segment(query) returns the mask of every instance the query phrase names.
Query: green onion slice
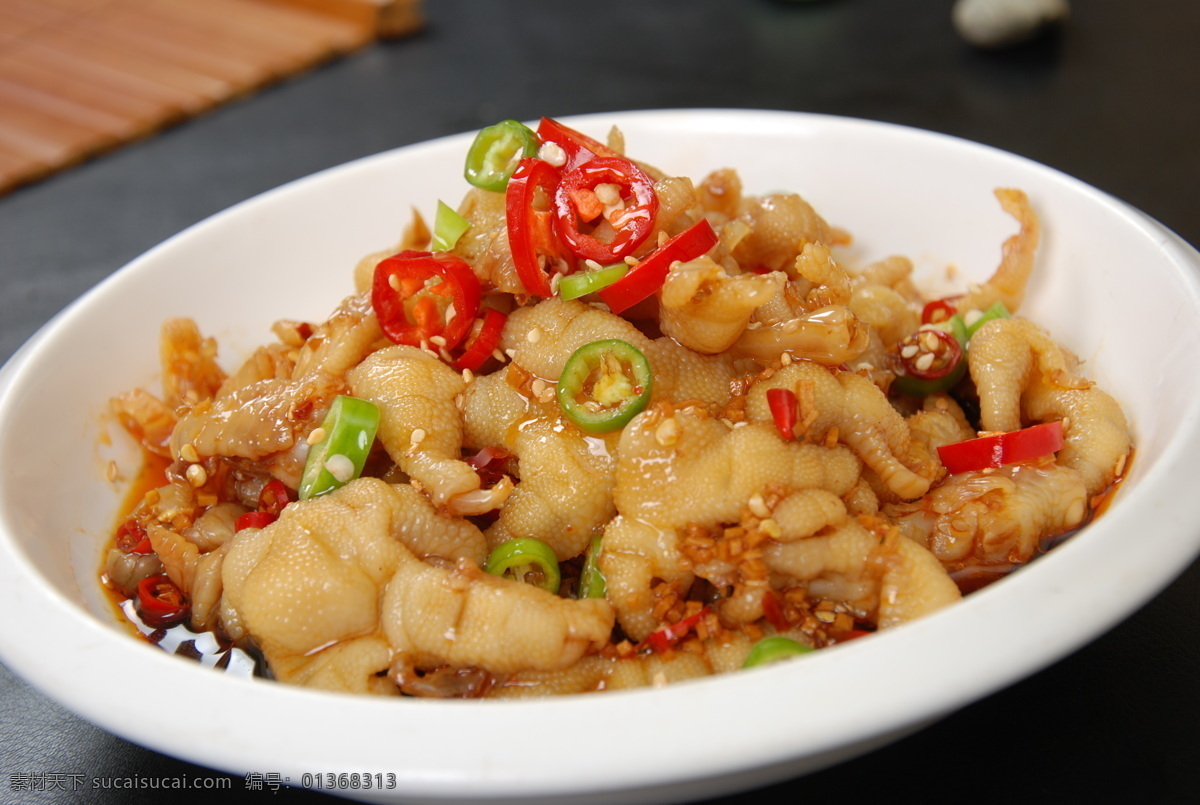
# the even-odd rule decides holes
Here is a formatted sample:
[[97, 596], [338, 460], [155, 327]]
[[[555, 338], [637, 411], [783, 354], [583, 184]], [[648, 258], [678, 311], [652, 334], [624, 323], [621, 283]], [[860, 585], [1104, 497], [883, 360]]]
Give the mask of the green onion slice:
[[813, 649], [787, 637], [777, 635], [762, 639], [752, 647], [743, 664], [743, 668], [748, 668], [775, 662], [811, 652]]
[[586, 344], [575, 351], [566, 363], [558, 381], [556, 393], [560, 407], [568, 418], [585, 432], [596, 434], [611, 432], [622, 427], [648, 404], [652, 389], [651, 368], [643, 353], [631, 344], [618, 339], [607, 339]]
[[598, 534], [593, 536], [586, 554], [579, 582], [578, 598], [604, 598], [606, 594], [606, 580], [597, 563], [602, 550], [602, 536]]
[[502, 192], [506, 189], [508, 182], [522, 158], [536, 156], [540, 145], [537, 135], [529, 128], [516, 120], [506, 120], [480, 130], [468, 152], [463, 175], [471, 185], [488, 191]]
[[339, 395], [334, 400], [320, 428], [324, 436], [310, 447], [298, 492], [298, 498], [304, 500], [316, 497], [332, 491], [360, 476], [372, 446], [379, 423], [380, 415], [378, 407], [369, 401], [345, 395]]
[[534, 538], [522, 537], [506, 541], [495, 548], [488, 556], [484, 568], [487, 573], [533, 584], [554, 593], [558, 591], [561, 579], [559, 565], [554, 551], [545, 543]]
[[609, 286], [625, 275], [629, 271], [629, 267], [624, 261], [597, 269], [586, 271], [578, 272], [561, 277], [557, 285], [559, 296], [565, 300], [575, 299], [600, 290]]
[[1003, 302], [997, 301], [981, 313], [983, 314], [969, 325], [966, 325], [966, 336], [968, 340], [986, 323], [995, 319], [1004, 318], [1006, 319], [1012, 316]]
[[440, 199], [437, 204], [432, 242], [432, 250], [437, 251], [451, 251], [459, 239], [470, 228], [470, 223]]

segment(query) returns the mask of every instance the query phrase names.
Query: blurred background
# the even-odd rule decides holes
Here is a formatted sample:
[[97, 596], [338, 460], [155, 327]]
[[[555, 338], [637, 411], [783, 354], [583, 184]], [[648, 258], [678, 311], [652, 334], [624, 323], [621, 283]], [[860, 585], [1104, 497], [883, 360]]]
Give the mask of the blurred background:
[[[1194, 45], [1200, 30], [1200, 5], [1190, 0], [1075, 0], [1065, 21], [1003, 48], [973, 45], [954, 24], [953, 0], [612, 0], [596, 5], [540, 0], [435, 0], [390, 4], [383, 0], [294, 0], [309, 15], [333, 15], [337, 32], [312, 55], [191, 104], [127, 130], [115, 124], [116, 110], [95, 118], [106, 139], [63, 156], [54, 123], [89, 129], [76, 106], [104, 106], [83, 75], [63, 71], [64, 105], [35, 99], [19, 84], [37, 70], [19, 68], [57, 23], [83, 24], [88, 14], [122, 12], [88, 34], [89, 47], [134, 52], [142, 4], [171, 4], [170, 0], [0, 0], [0, 180], [0, 304], [0, 359], [5, 359], [60, 309], [140, 253], [200, 219], [280, 184], [365, 155], [514, 118], [674, 107], [782, 109], [866, 118], [930, 129], [998, 147], [1055, 167], [1138, 207], [1195, 245], [1200, 243], [1200, 68]], [[888, 748], [807, 777], [715, 803], [752, 802], [775, 793], [821, 801], [1030, 802], [1128, 799], [1164, 803], [1200, 801], [1200, 780], [1191, 764], [1200, 758], [1200, 684], [1195, 618], [1200, 609], [1200, 571], [1195, 566], [1137, 615], [1081, 652]], [[0, 666], [0, 802], [83, 802], [75, 792], [15, 790], [20, 775], [167, 776], [216, 774], [125, 742], [72, 716]], [[189, 48], [225, 42], [211, 23], [234, 13], [225, 4], [191, 3], [185, 14]], [[247, 792], [247, 801], [317, 802], [328, 796], [288, 789]], [[98, 792], [88, 802], [160, 803], [161, 791]], [[137, 695], [136, 679], [127, 691], [97, 691], [97, 695]], [[246, 791], [243, 778], [233, 778], [233, 793]], [[30, 152], [40, 169], [21, 168]]]

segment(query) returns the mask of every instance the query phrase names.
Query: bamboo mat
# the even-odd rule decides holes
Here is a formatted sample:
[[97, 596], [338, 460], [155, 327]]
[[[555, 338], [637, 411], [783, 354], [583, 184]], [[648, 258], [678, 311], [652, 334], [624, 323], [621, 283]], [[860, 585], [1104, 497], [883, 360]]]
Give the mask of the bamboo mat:
[[413, 33], [423, 25], [419, 0], [0, 0], [0, 195], [103, 152], [189, 118], [220, 104], [362, 47], [382, 37], [397, 37]]

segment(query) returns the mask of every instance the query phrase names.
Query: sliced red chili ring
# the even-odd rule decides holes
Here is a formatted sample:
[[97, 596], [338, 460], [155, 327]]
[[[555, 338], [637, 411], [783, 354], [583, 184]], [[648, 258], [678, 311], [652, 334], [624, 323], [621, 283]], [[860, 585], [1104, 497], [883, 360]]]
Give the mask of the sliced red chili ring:
[[620, 279], [598, 292], [600, 297], [608, 306], [613, 313], [619, 314], [656, 292], [664, 283], [672, 264], [696, 259], [709, 251], [718, 241], [717, 235], [706, 219], [701, 220], [673, 238], [638, 264], [634, 266]]
[[244, 513], [235, 520], [235, 531], [240, 531], [247, 528], [264, 528], [278, 519], [278, 515], [270, 512], [262, 511], [254, 511]]
[[569, 171], [588, 161], [597, 157], [624, 157], [598, 141], [551, 118], [542, 117], [537, 130], [538, 138], [544, 143], [553, 143], [563, 149], [567, 161], [562, 167], [564, 171]]
[[658, 653], [664, 652], [681, 641], [707, 617], [712, 610], [707, 606], [675, 623], [666, 625], [659, 628], [646, 637], [642, 644], [648, 646]]
[[1064, 442], [1061, 420], [1024, 428], [1020, 430], [990, 435], [938, 447], [938, 453], [944, 466], [952, 474], [969, 471], [1000, 467], [1008, 464], [1031, 460], [1054, 453], [1063, 448]]
[[967, 363], [960, 341], [951, 333], [934, 328], [920, 330], [902, 340], [897, 347], [900, 371], [893, 382], [894, 389], [903, 394], [919, 397], [950, 390], [961, 380], [967, 369]]
[[766, 394], [767, 402], [777, 428], [782, 438], [786, 441], [795, 439], [794, 428], [798, 420], [798, 400], [794, 391], [784, 388], [770, 388]]
[[566, 274], [574, 268], [574, 262], [569, 253], [559, 242], [555, 229], [554, 199], [561, 177], [558, 170], [545, 161], [534, 158], [521, 159], [506, 188], [506, 225], [510, 251], [518, 277], [530, 295], [545, 298], [553, 296], [550, 278], [551, 271]]
[[[653, 227], [659, 204], [652, 179], [632, 162], [620, 157], [599, 157], [588, 161], [563, 175], [555, 194], [556, 230], [560, 238], [574, 254], [583, 259], [591, 259], [603, 265], [620, 261], [643, 242]], [[585, 232], [580, 225], [601, 218], [601, 224], [592, 232]], [[602, 187], [615, 198], [606, 199], [599, 196], [597, 190]], [[596, 237], [598, 233], [611, 227], [611, 236], [606, 239]]]
[[457, 256], [443, 252], [435, 253], [407, 250], [382, 260], [376, 267], [372, 287], [372, 305], [384, 333], [393, 343], [415, 346], [427, 345], [436, 338], [442, 339], [440, 346], [450, 349], [458, 345], [467, 334], [478, 310], [482, 293], [481, 284], [469, 266]]
[[764, 618], [779, 632], [787, 631], [792, 625], [786, 615], [779, 595], [773, 590], [768, 590], [762, 599]]
[[507, 315], [495, 308], [485, 308], [479, 328], [467, 341], [463, 351], [454, 362], [454, 367], [460, 370], [478, 371], [492, 355], [499, 343], [503, 328], [507, 320]]
[[953, 302], [961, 297], [948, 297], [940, 299], [934, 300], [926, 304], [923, 308], [921, 318], [922, 324], [939, 323], [949, 320], [954, 314], [958, 312]]
[[259, 511], [277, 515], [291, 502], [289, 489], [279, 480], [274, 478], [263, 487], [259, 497]]
[[115, 543], [117, 548], [128, 554], [147, 555], [153, 553], [153, 548], [145, 528], [135, 520], [129, 518], [119, 526], [115, 536]]
[[140, 617], [147, 625], [157, 628], [169, 626], [182, 621], [188, 615], [190, 606], [181, 590], [164, 573], [142, 579], [137, 586], [137, 607]]

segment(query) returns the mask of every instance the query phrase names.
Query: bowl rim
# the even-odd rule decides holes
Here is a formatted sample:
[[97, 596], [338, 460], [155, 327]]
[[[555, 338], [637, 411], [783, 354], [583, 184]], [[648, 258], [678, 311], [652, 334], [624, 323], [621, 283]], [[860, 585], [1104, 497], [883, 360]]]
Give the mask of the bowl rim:
[[[270, 682], [224, 677], [119, 634], [48, 583], [10, 535], [6, 518], [0, 526], [0, 609], [35, 613], [0, 626], [0, 659], [22, 677], [86, 719], [129, 740], [202, 765], [232, 772], [278, 772], [293, 776], [326, 770], [398, 773], [402, 786], [393, 793], [413, 799], [580, 797], [696, 782], [846, 750], [864, 740], [906, 731], [987, 695], [1065, 656], [1131, 614], [1182, 572], [1200, 551], [1200, 534], [1178, 515], [1156, 536], [1154, 556], [1130, 550], [1120, 568], [1104, 567], [1080, 539], [1055, 549], [1100, 577], [1126, 584], [1127, 596], [1082, 602], [1064, 592], [1053, 561], [1037, 563], [945, 610], [888, 633], [821, 652], [804, 661], [805, 690], [792, 690], [767, 720], [761, 710], [729, 708], [731, 702], [760, 700], [759, 690], [785, 691], [797, 667], [784, 664], [666, 687], [536, 701], [441, 702], [389, 700], [305, 690]], [[672, 130], [797, 131], [878, 133], [1008, 160], [1025, 172], [1072, 188], [1156, 244], [1200, 311], [1200, 253], [1164, 227], [1123, 202], [1060, 171], [985, 144], [892, 123], [799, 112], [728, 109], [683, 109], [601, 113], [560, 118], [577, 127], [638, 124]], [[21, 388], [53, 346], [53, 335], [83, 309], [187, 239], [248, 211], [267, 209], [282, 195], [319, 190], [329, 179], [374, 170], [385, 160], [418, 158], [427, 151], [467, 145], [473, 131], [404, 146], [335, 166], [242, 201], [178, 233], [116, 271], [50, 320], [0, 368], [0, 423], [19, 402]], [[1136, 513], [1148, 507], [1179, 513], [1191, 479], [1200, 469], [1200, 403], [1196, 401], [1178, 426], [1181, 437], [1167, 446], [1134, 491], [1138, 505], [1126, 505], [1124, 498], [1091, 528], [1136, 533], [1143, 528]], [[200, 706], [189, 714], [202, 719], [198, 732], [163, 729], [178, 721], [150, 704], [175, 693], [177, 687], [208, 688], [241, 702], [252, 700], [277, 719], [251, 736], [203, 717]], [[653, 724], [672, 748], [670, 764], [610, 745], [617, 756], [597, 761], [543, 727], [566, 722], [570, 733], [621, 734], [640, 727], [648, 710], [669, 714], [673, 721]], [[1002, 632], [970, 630], [973, 620], [996, 615], [1015, 596], [1059, 605], [1055, 621], [1077, 616], [1086, 627], [1051, 640], [1002, 621]], [[399, 728], [421, 734], [470, 707], [472, 733], [456, 737], [455, 754], [475, 753], [469, 764], [446, 762], [441, 748], [419, 739], [402, 744], [408, 757], [397, 767], [385, 739]], [[309, 733], [312, 711], [340, 719], [361, 735], [359, 741], [320, 740], [321, 756], [299, 749], [296, 737]], [[952, 690], [921, 685], [920, 669], [911, 657], [929, 653], [954, 661], [966, 677]], [[827, 698], [877, 683], [880, 667], [905, 695], [844, 700], [836, 713], [819, 704]], [[136, 669], [143, 693], [114, 714], [111, 700], [94, 690], [118, 689], [129, 667], [111, 668], [114, 659]], [[254, 769], [253, 746], [262, 741], [295, 749], [273, 769]], [[723, 734], [736, 738], [737, 750], [710, 738], [709, 708], [721, 708]], [[517, 760], [532, 751], [548, 759], [546, 775], [535, 778]], [[998, 636], [1020, 660], [995, 661]], [[46, 645], [45, 634], [70, 634], [74, 646]], [[529, 726], [518, 747], [503, 739], [516, 725]], [[375, 739], [376, 751], [363, 753], [362, 736]], [[957, 635], [952, 648], [943, 644], [947, 632]]]

